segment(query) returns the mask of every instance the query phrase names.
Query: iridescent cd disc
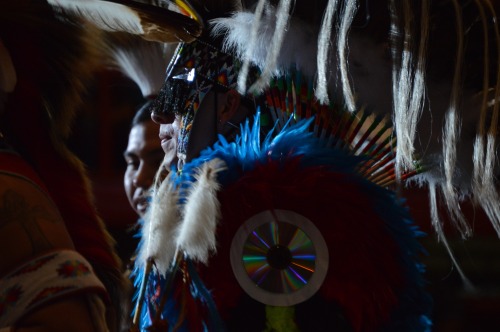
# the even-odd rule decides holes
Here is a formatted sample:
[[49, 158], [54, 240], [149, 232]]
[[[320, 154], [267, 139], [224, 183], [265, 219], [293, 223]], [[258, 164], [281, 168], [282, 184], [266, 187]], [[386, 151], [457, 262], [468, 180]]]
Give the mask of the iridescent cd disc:
[[292, 211], [286, 210], [268, 210], [255, 215], [246, 221], [236, 233], [231, 246], [231, 262], [234, 273], [241, 287], [253, 298], [263, 303], [276, 306], [289, 306], [305, 301], [319, 289], [325, 277], [328, 267], [328, 250], [323, 237], [313, 223], [303, 216]]

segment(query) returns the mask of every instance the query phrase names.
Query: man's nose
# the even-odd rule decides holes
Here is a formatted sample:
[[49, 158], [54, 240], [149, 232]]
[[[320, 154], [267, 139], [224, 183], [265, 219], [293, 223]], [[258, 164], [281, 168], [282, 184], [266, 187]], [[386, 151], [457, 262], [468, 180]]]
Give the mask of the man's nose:
[[151, 113], [151, 118], [155, 123], [160, 124], [169, 124], [175, 121], [175, 115], [170, 113], [161, 112], [155, 111], [153, 110]]
[[148, 188], [152, 185], [154, 177], [154, 173], [147, 169], [147, 167], [141, 166], [136, 173], [136, 174], [133, 181], [134, 185], [139, 188]]

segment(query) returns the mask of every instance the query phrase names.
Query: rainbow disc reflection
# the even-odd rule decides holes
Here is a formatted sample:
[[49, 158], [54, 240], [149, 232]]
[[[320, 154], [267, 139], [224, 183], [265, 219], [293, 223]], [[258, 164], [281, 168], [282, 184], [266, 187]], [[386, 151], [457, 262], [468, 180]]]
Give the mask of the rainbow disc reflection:
[[265, 304], [283, 306], [292, 305], [304, 301], [315, 293], [322, 284], [328, 268], [328, 252], [326, 244], [319, 231], [312, 222], [303, 216], [289, 210], [274, 210], [261, 212], [248, 219], [240, 228], [233, 239], [231, 250], [231, 262], [235, 276], [244, 290], [255, 299]]
[[244, 267], [248, 275], [259, 287], [275, 293], [291, 293], [305, 286], [308, 282], [315, 270], [315, 264], [316, 256], [314, 247], [310, 238], [300, 229], [296, 226], [289, 223], [272, 221], [255, 229], [248, 237], [244, 245], [242, 258]]

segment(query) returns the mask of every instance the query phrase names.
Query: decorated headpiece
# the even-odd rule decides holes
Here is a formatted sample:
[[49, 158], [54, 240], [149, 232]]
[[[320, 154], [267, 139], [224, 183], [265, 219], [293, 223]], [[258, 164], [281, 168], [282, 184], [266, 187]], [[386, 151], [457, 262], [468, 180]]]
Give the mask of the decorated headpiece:
[[[237, 81], [241, 67], [241, 61], [232, 54], [223, 51], [221, 41], [207, 33], [193, 42], [180, 44], [168, 68], [165, 82], [151, 108], [153, 115], [164, 114], [180, 116], [182, 122], [178, 140], [178, 155], [181, 160], [186, 158], [191, 129], [199, 108], [205, 96], [211, 91], [226, 92], [231, 89], [236, 89]], [[255, 80], [257, 73], [255, 67], [247, 79], [251, 81]]]

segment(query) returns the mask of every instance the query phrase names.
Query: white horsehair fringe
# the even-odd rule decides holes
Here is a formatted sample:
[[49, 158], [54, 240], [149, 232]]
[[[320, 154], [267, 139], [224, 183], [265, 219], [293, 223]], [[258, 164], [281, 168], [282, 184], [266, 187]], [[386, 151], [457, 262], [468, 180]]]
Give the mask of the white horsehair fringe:
[[[479, 203], [491, 221], [499, 237], [500, 237], [500, 206], [498, 203], [500, 199], [498, 191], [491, 180], [494, 178], [494, 170], [497, 160], [495, 150], [496, 142], [499, 105], [498, 101], [500, 97], [500, 84], [497, 84], [494, 94], [492, 108], [493, 109], [491, 123], [488, 133], [486, 133], [486, 119], [489, 108], [488, 95], [489, 84], [487, 75], [485, 75], [483, 93], [483, 99], [478, 128], [474, 146], [473, 192], [475, 200]], [[481, 2], [476, 0], [476, 2], [481, 14], [485, 36], [487, 36], [486, 16]], [[500, 33], [497, 25], [495, 25], [495, 38], [497, 45], [497, 62], [500, 63]], [[484, 69], [486, 73], [489, 64], [488, 52], [485, 52]], [[486, 4], [493, 15], [495, 14], [491, 1], [486, 1]], [[500, 81], [500, 70], [495, 80]], [[488, 50], [488, 46], [485, 42], [485, 50]]]
[[465, 237], [472, 235], [470, 227], [466, 221], [460, 207], [458, 194], [453, 183], [456, 169], [457, 157], [457, 149], [460, 138], [460, 117], [459, 113], [460, 93], [460, 88], [462, 84], [462, 77], [461, 73], [463, 68], [464, 32], [461, 7], [457, 0], [453, 0], [453, 5], [455, 10], [456, 20], [457, 54], [453, 79], [450, 104], [445, 116], [445, 122], [443, 134], [443, 148], [445, 181], [441, 186], [444, 199], [452, 221]]
[[[432, 181], [439, 190], [440, 196], [455, 224], [464, 237], [471, 235], [471, 229], [461, 210], [460, 201], [471, 194], [486, 212], [500, 236], [500, 196], [495, 186], [495, 173], [498, 169], [496, 140], [500, 93], [500, 72], [494, 88], [485, 80], [482, 93], [488, 97], [487, 107], [483, 104], [482, 111], [474, 119], [474, 107], [464, 95], [463, 84], [464, 57], [467, 46], [465, 39], [468, 32], [464, 27], [461, 6], [457, 0], [450, 0], [446, 2], [455, 12], [457, 44], [454, 54], [454, 71], [446, 83], [429, 82], [426, 76], [431, 12], [431, 0], [414, 1], [406, 0], [402, 1], [390, 0], [391, 32], [397, 42], [390, 44], [393, 53], [392, 72], [392, 110], [385, 110], [386, 114], [392, 113], [397, 140], [396, 157], [396, 176], [400, 181], [402, 172], [414, 170], [416, 161], [421, 163], [426, 170], [413, 179], [422, 186]], [[287, 2], [280, 2], [280, 8], [274, 9], [266, 0], [259, 0], [255, 14], [248, 12], [235, 13], [231, 17], [214, 20], [214, 32], [226, 34], [224, 48], [232, 51], [246, 61], [259, 67], [269, 81], [272, 75], [279, 76], [294, 67], [301, 71], [305, 78], [315, 82], [315, 97], [322, 103], [328, 103], [336, 87], [329, 79], [330, 67], [337, 66], [344, 104], [348, 110], [356, 111], [363, 105], [358, 105], [356, 79], [350, 82], [349, 49], [350, 30], [358, 5], [357, 1], [344, 2], [342, 9], [339, 0], [329, 0], [326, 4], [323, 17], [317, 26], [289, 16]], [[500, 36], [495, 11], [491, 0], [475, 0], [478, 6], [488, 9], [488, 25], [493, 25], [496, 36], [496, 46], [500, 52]], [[420, 123], [424, 109], [428, 111], [433, 122], [428, 123], [433, 139], [416, 150], [415, 141], [429, 139], [418, 132], [427, 124]], [[467, 125], [477, 124], [477, 135], [475, 142], [460, 136], [463, 123], [461, 114], [467, 112]], [[239, 86], [240, 92], [246, 92], [244, 73], [240, 71]], [[329, 52], [330, 44], [335, 38], [335, 52]], [[316, 38], [310, 38], [311, 33], [319, 33]], [[283, 36], [276, 31], [282, 27]], [[420, 10], [413, 10], [413, 6], [420, 6]], [[500, 63], [500, 56], [494, 61]]]
[[[414, 144], [416, 133], [417, 124], [423, 109], [425, 93], [425, 64], [429, 23], [428, 19], [429, 13], [429, 5], [428, 0], [422, 0], [422, 7], [421, 23], [420, 27], [421, 33], [419, 44], [417, 59], [417, 64], [414, 66], [410, 50], [404, 49], [401, 58], [401, 64], [398, 68], [396, 60], [393, 67], [394, 123], [398, 142], [398, 146], [396, 158], [396, 174], [399, 180], [403, 170], [410, 170], [414, 168], [414, 153], [415, 149]], [[403, 45], [411, 45], [414, 28], [412, 27], [411, 6], [406, 0], [403, 5], [404, 7], [404, 25], [402, 34], [404, 37]], [[392, 27], [394, 35], [400, 34], [397, 25], [394, 21]]]
[[264, 70], [262, 72], [260, 77], [252, 85], [249, 89], [252, 92], [261, 92], [268, 86], [270, 81], [277, 66], [278, 57], [280, 53], [284, 39], [285, 34], [288, 29], [288, 24], [290, 19], [290, 15], [289, 13], [292, 0], [280, 0], [276, 17], [276, 25], [271, 43], [267, 46], [271, 48], [270, 49], [267, 54]]
[[436, 185], [433, 180], [428, 183], [429, 191], [429, 201], [431, 221], [433, 227], [436, 231], [438, 239], [438, 241], [442, 242], [452, 261], [453, 266], [456, 268], [458, 273], [461, 278], [465, 288], [469, 291], [473, 291], [475, 287], [466, 276], [459, 264], [447, 240], [442, 226], [442, 222], [439, 216], [438, 209], [437, 197], [436, 192]]
[[347, 66], [348, 63], [347, 58], [347, 51], [348, 45], [347, 41], [348, 33], [357, 9], [357, 0], [346, 1], [340, 25], [338, 39], [338, 49], [339, 65], [341, 77], [342, 87], [345, 103], [347, 108], [350, 112], [354, 112], [356, 109], [356, 103], [349, 78]]
[[318, 48], [317, 65], [318, 69], [317, 82], [315, 93], [316, 98], [323, 104], [329, 104], [329, 99], [327, 86], [328, 82], [327, 75], [328, 58], [331, 42], [331, 34], [333, 21], [333, 17], [337, 8], [338, 0], [329, 0], [324, 16], [320, 32], [318, 36]]

